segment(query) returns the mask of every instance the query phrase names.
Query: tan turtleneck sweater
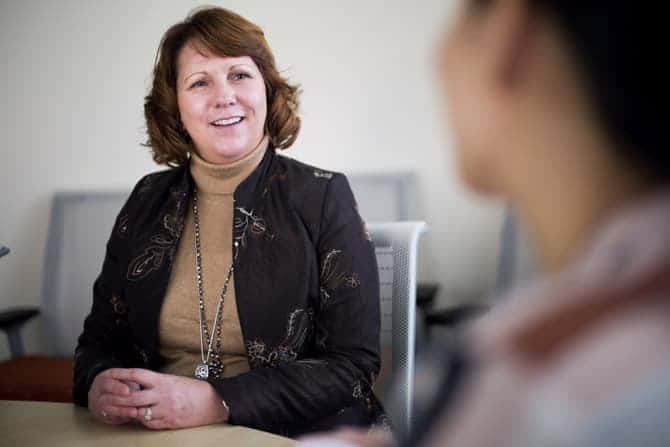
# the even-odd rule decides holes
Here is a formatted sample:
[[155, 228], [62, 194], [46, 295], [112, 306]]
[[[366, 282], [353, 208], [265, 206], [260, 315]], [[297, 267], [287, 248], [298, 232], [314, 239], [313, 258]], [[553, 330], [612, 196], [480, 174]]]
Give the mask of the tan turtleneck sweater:
[[[192, 152], [190, 170], [198, 190], [203, 291], [207, 328], [213, 333], [213, 322], [218, 302], [232, 259], [232, 242], [234, 189], [258, 166], [268, 148], [268, 140], [266, 136], [253, 151], [242, 159], [228, 165], [214, 165]], [[160, 353], [168, 360], [161, 372], [178, 375], [193, 377], [195, 368], [201, 361], [198, 302], [195, 279], [195, 257], [193, 212], [191, 203], [188, 211], [159, 320]], [[238, 315], [233, 274], [226, 294], [222, 311], [221, 349], [220, 357], [224, 366], [223, 377], [231, 377], [250, 370]], [[212, 349], [217, 345], [214, 339]]]

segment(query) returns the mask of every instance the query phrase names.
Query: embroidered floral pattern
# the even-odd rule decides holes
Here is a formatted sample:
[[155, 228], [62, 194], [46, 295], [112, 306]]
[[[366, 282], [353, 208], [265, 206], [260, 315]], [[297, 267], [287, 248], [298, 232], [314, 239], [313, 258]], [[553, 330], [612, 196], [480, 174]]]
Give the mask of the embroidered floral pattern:
[[372, 389], [369, 383], [360, 380], [356, 380], [353, 384], [352, 397], [363, 402], [365, 405], [368, 411], [373, 411], [376, 404], [378, 404], [373, 394]]
[[116, 230], [117, 231], [117, 235], [121, 238], [125, 238], [126, 234], [127, 234], [128, 228], [129, 218], [127, 214], [123, 214], [125, 215], [120, 216], [118, 222]]
[[136, 257], [130, 262], [127, 275], [127, 278], [132, 281], [137, 281], [145, 278], [152, 272], [159, 269], [163, 263], [166, 256], [166, 253], [169, 248], [168, 246], [152, 245], [144, 249], [143, 253]]
[[355, 273], [354, 273], [350, 276], [345, 278], [345, 282], [346, 286], [352, 289], [358, 288], [360, 286], [361, 282], [360, 277]]
[[326, 253], [321, 263], [320, 286], [321, 305], [324, 306], [329, 302], [334, 292], [343, 285], [353, 289], [359, 287], [361, 283], [359, 275], [355, 273], [349, 276], [338, 270], [338, 259], [343, 251], [332, 249]]
[[333, 173], [320, 170], [315, 170], [314, 172], [314, 176], [317, 178], [330, 179], [333, 177]]
[[234, 209], [238, 212], [234, 218], [233, 237], [235, 250], [234, 257], [237, 258], [240, 247], [245, 248], [247, 243], [247, 238], [249, 234], [257, 238], [261, 238], [266, 240], [270, 240], [274, 239], [274, 235], [271, 231], [263, 218], [255, 214], [254, 210], [249, 211], [242, 207], [237, 207]]
[[300, 308], [293, 311], [289, 316], [286, 329], [286, 334], [284, 339], [278, 346], [271, 350], [268, 349], [264, 341], [257, 340], [253, 340], [246, 343], [248, 357], [250, 363], [253, 367], [266, 366], [275, 367], [281, 364], [296, 361], [298, 354], [297, 352], [307, 339], [311, 330], [313, 318], [313, 311]]
[[122, 300], [118, 295], [113, 295], [109, 301], [116, 317], [115, 321], [116, 325], [121, 326], [127, 325], [127, 306], [124, 300]]
[[360, 381], [355, 381], [353, 385], [353, 391], [352, 396], [357, 399], [362, 399], [363, 397], [362, 386]]
[[175, 204], [173, 213], [166, 213], [161, 220], [161, 228], [160, 232], [150, 238], [150, 244], [144, 249], [142, 253], [131, 260], [128, 267], [127, 276], [128, 280], [137, 281], [144, 279], [150, 274], [160, 268], [166, 260], [170, 263], [173, 262], [179, 240], [183, 227], [183, 208], [185, 200], [185, 192], [177, 188], [171, 188], [170, 193]]
[[113, 295], [110, 301], [111, 304], [115, 313], [119, 315], [125, 315], [127, 312], [127, 308], [126, 303], [122, 300], [116, 295]]

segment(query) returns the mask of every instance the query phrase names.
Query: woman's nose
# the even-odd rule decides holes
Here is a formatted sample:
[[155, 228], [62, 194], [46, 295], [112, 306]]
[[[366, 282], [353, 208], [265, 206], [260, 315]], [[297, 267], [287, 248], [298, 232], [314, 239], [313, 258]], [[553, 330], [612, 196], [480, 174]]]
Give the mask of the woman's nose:
[[234, 87], [226, 83], [222, 83], [217, 85], [215, 100], [215, 108], [221, 108], [233, 105], [236, 103], [236, 97]]

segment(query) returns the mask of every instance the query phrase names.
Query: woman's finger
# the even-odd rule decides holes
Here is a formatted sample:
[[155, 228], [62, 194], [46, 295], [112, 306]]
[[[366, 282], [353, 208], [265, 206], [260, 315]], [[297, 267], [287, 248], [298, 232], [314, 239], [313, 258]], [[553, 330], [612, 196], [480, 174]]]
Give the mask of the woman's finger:
[[128, 381], [136, 383], [146, 388], [154, 387], [156, 383], [160, 380], [161, 374], [149, 370], [138, 368], [113, 368], [106, 371], [107, 377], [120, 381]]
[[123, 396], [126, 396], [130, 394], [129, 386], [117, 380], [109, 378], [103, 378], [99, 383], [100, 390], [104, 393]]
[[102, 411], [106, 413], [107, 417], [113, 417], [120, 418], [133, 419], [137, 418], [138, 410], [134, 407], [128, 407], [113, 405], [106, 405], [102, 407]]
[[121, 382], [128, 386], [131, 392], [140, 391], [141, 389], [140, 385], [138, 383], [130, 381], [125, 380], [121, 380]]
[[131, 407], [145, 407], [157, 405], [159, 401], [159, 395], [155, 389], [148, 389], [134, 392], [127, 396], [123, 396], [109, 395], [108, 398], [109, 403], [113, 405]]
[[149, 406], [138, 408], [136, 419], [146, 426], [150, 428], [165, 428], [166, 423], [164, 415], [163, 416], [157, 406]]

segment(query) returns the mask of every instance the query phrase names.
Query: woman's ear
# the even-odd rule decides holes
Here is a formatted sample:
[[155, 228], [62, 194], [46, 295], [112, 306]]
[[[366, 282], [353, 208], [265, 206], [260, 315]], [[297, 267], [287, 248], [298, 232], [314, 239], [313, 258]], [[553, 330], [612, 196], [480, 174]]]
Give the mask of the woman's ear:
[[519, 82], [523, 80], [529, 66], [534, 27], [534, 18], [528, 0], [495, 0], [491, 2], [487, 27], [486, 45], [488, 48], [490, 73], [493, 77], [493, 81], [501, 88], [506, 90], [516, 88]]

